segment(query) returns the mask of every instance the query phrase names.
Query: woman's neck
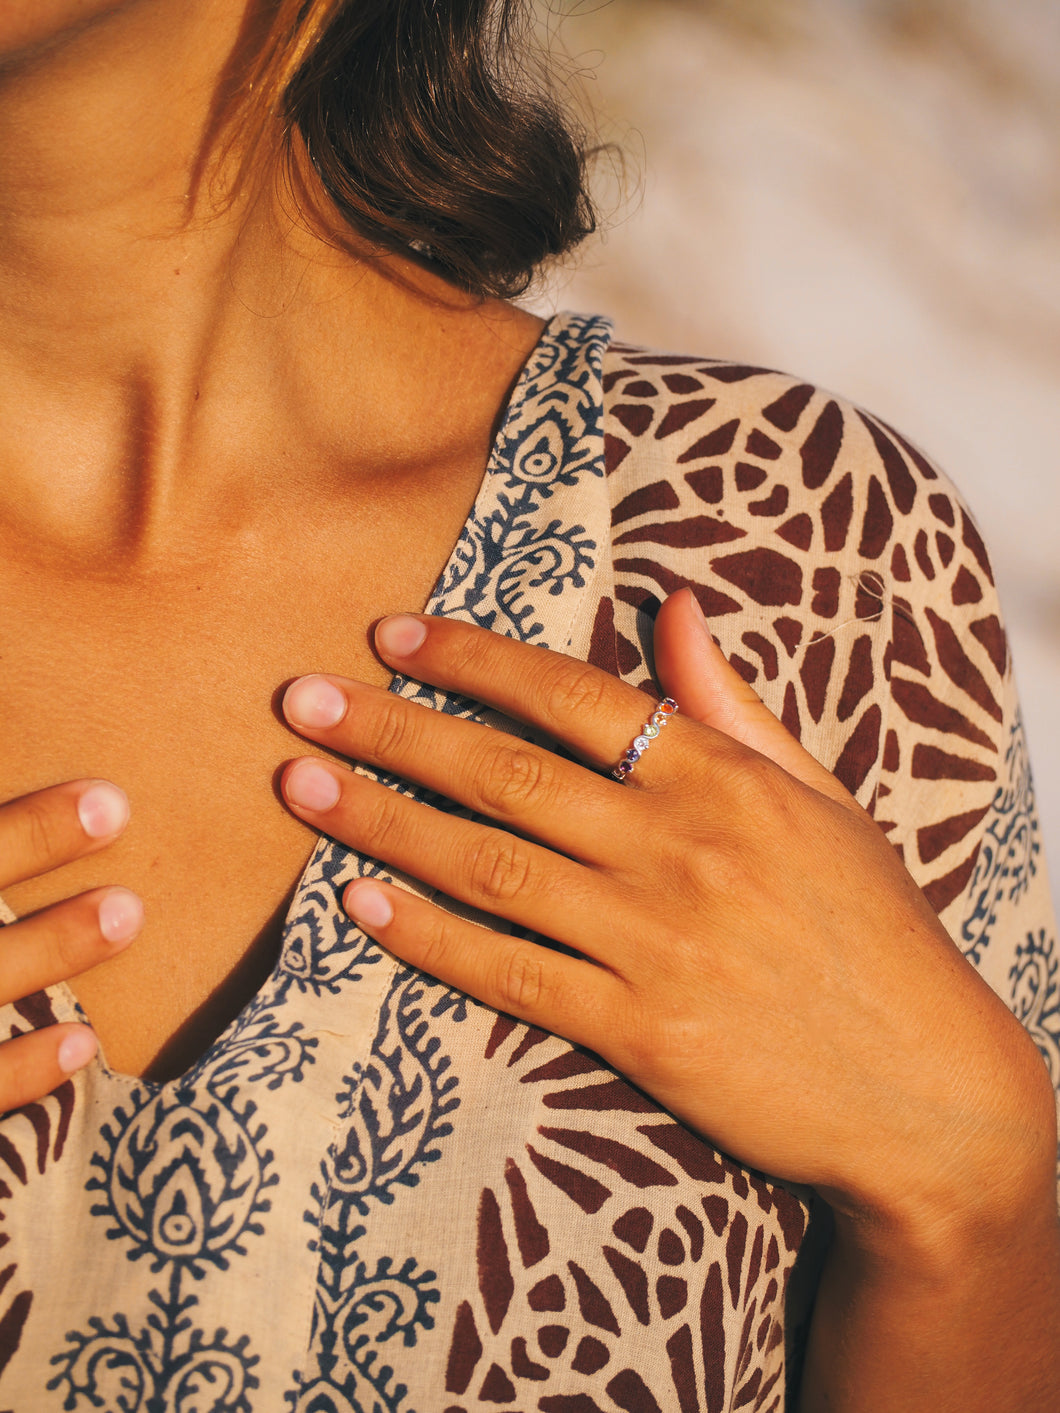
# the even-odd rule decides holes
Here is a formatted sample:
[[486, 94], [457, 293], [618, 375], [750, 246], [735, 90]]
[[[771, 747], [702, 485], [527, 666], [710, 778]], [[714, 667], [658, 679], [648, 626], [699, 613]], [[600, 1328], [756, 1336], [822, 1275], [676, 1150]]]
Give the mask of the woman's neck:
[[[441, 408], [430, 380], [456, 323], [471, 313], [497, 338], [500, 361], [537, 333], [490, 305], [475, 312], [470, 301], [398, 261], [404, 280], [387, 279], [384, 266], [335, 251], [294, 214], [278, 173], [227, 202], [216, 200], [221, 175], [212, 167], [219, 85], [249, 32], [245, 0], [95, 0], [96, 17], [15, 54], [0, 17], [0, 540], [31, 539], [68, 561], [74, 555], [126, 568], [200, 532], [208, 552], [212, 511], [221, 495], [229, 505], [259, 503], [271, 477], [347, 475], [359, 452], [375, 466], [422, 451], [423, 429], [409, 414], [416, 400], [431, 399], [439, 437]], [[358, 439], [350, 438], [351, 391], [356, 389]], [[293, 473], [292, 449], [304, 453]]]
[[230, 312], [238, 303], [237, 253], [252, 213], [246, 197], [222, 215], [209, 208], [215, 186], [208, 147], [219, 77], [241, 38], [242, 4], [216, 0], [140, 3], [94, 5], [95, 15], [4, 56], [0, 68], [0, 452], [5, 472], [0, 496], [37, 515], [63, 538], [63, 520], [85, 531], [97, 521], [135, 535], [171, 501], [175, 467], [186, 464], [205, 388], [232, 335]]
[[240, 41], [242, 0], [181, 0], [177, 3], [111, 3], [94, 20], [65, 28], [47, 44], [16, 55], [0, 55], [0, 339], [5, 350], [22, 350], [39, 361], [90, 373], [141, 365], [161, 330], [174, 337], [178, 326], [196, 322], [191, 309], [212, 298], [239, 233], [238, 211], [227, 221], [213, 220], [210, 142], [219, 80]]

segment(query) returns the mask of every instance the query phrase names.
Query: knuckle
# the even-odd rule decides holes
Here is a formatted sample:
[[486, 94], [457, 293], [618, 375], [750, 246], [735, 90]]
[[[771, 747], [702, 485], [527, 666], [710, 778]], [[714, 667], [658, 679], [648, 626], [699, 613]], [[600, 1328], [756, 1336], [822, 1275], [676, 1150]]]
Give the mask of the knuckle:
[[551, 669], [549, 676], [543, 686], [542, 703], [544, 710], [552, 721], [563, 723], [573, 714], [592, 714], [601, 708], [609, 688], [613, 686], [604, 675], [590, 665], [571, 662], [563, 662]]
[[495, 664], [490, 660], [495, 648], [490, 634], [469, 633], [461, 632], [452, 636], [446, 643], [446, 668], [455, 680], [475, 680], [484, 675], [488, 677], [495, 673]]
[[747, 853], [735, 839], [729, 838], [712, 850], [708, 865], [703, 868], [705, 880], [715, 895], [721, 895], [728, 899], [741, 900], [753, 896], [754, 879], [749, 877], [749, 859]]
[[405, 816], [402, 807], [402, 798], [394, 791], [383, 787], [366, 791], [357, 813], [358, 822], [357, 833], [362, 838], [369, 852], [378, 852], [378, 846], [391, 845], [399, 838]]
[[382, 702], [366, 724], [365, 738], [369, 759], [393, 763], [406, 750], [415, 732], [415, 726], [408, 704], [401, 699], [390, 695]]
[[693, 907], [709, 909], [723, 899], [740, 896], [744, 889], [753, 888], [753, 880], [747, 877], [747, 857], [740, 840], [726, 829], [713, 830], [709, 839], [683, 832], [673, 834], [666, 852], [656, 863], [656, 877], [669, 896], [679, 898]]
[[[80, 973], [93, 954], [102, 950], [102, 937], [97, 926], [94, 939], [91, 930], [78, 919], [66, 915], [55, 918], [49, 941], [54, 963], [53, 970], [64, 978], [72, 977]], [[70, 909], [64, 909], [64, 913], [69, 914]]]
[[460, 925], [451, 915], [439, 910], [430, 929], [422, 936], [415, 964], [429, 975], [442, 979], [447, 975], [450, 961], [460, 942]]
[[478, 784], [479, 803], [482, 810], [490, 814], [507, 815], [519, 813], [545, 786], [548, 774], [542, 757], [529, 750], [504, 746], [497, 750], [489, 761]]
[[749, 817], [762, 821], [774, 814], [783, 803], [785, 775], [775, 764], [764, 756], [752, 750], [744, 750], [739, 752], [734, 762], [735, 776], [734, 784], [740, 806], [748, 812]]
[[10, 1111], [44, 1095], [63, 1078], [48, 1051], [46, 1042], [40, 1032], [35, 1032], [4, 1042], [0, 1049], [0, 1112]]
[[64, 831], [56, 812], [47, 799], [31, 797], [23, 801], [16, 815], [16, 851], [27, 866], [49, 863], [64, 854]]
[[527, 889], [531, 874], [530, 860], [525, 846], [512, 837], [491, 833], [474, 846], [469, 872], [471, 886], [476, 896], [490, 905], [509, 903]]
[[545, 958], [539, 949], [526, 946], [513, 946], [501, 960], [498, 967], [496, 988], [500, 1009], [517, 1013], [535, 1011], [540, 1005], [546, 992]]

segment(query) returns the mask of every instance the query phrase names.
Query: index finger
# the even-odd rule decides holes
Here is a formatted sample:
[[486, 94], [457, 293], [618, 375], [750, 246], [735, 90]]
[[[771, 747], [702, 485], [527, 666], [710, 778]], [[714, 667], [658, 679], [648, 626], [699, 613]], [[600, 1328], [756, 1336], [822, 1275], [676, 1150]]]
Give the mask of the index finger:
[[381, 656], [404, 675], [474, 698], [565, 743], [586, 761], [601, 767], [614, 766], [660, 704], [644, 692], [583, 661], [525, 643], [456, 620], [420, 615], [397, 615], [382, 620], [375, 629], [375, 644]]
[[119, 788], [107, 781], [81, 780], [57, 785], [13, 799], [0, 806], [0, 891], [15, 883], [40, 875], [106, 845], [122, 831], [129, 817], [128, 799]]

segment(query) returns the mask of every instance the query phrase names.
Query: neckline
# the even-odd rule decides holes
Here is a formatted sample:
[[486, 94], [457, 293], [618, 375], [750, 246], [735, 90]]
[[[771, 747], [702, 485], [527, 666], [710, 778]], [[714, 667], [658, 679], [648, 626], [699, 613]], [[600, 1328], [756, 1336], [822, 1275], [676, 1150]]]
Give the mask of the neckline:
[[[570, 343], [580, 354], [595, 344], [605, 348], [611, 337], [611, 324], [604, 318], [564, 312], [549, 317], [515, 381], [499, 422], [475, 499], [423, 609], [425, 615], [445, 611], [446, 586], [462, 570], [476, 526], [484, 525], [498, 506], [511, 470], [511, 453], [530, 408], [547, 395], [551, 385], [562, 383], [564, 375], [563, 344]], [[255, 1016], [282, 1003], [290, 974], [292, 940], [305, 898], [336, 851], [344, 857], [359, 857], [327, 836], [320, 833], [299, 876], [286, 913], [277, 954], [267, 977], [234, 1017], [183, 1073], [160, 1082], [111, 1068], [101, 1045], [89, 1069], [115, 1083], [153, 1093], [193, 1086], [221, 1061]], [[58, 1021], [76, 1019], [92, 1024], [66, 981], [47, 989]], [[395, 674], [387, 689], [398, 694], [423, 696], [417, 685]], [[14, 917], [0, 896], [0, 920]], [[442, 694], [428, 692], [445, 709], [450, 709]]]

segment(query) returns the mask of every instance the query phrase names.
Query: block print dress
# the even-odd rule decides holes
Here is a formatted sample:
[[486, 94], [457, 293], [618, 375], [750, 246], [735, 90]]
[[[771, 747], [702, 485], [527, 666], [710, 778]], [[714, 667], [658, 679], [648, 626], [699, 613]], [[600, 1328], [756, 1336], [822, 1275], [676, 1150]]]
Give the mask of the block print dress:
[[[337, 900], [351, 877], [389, 874], [376, 862], [321, 839], [293, 900], [275, 969], [258, 994], [188, 1074], [162, 1086], [112, 1072], [101, 1057], [51, 1096], [0, 1121], [0, 1408], [29, 1413], [98, 1409], [119, 1413], [709, 1413], [785, 1408], [812, 1286], [815, 1213], [812, 1195], [748, 1170], [681, 1125], [589, 1053], [482, 1006], [395, 961], [347, 920]], [[1055, 1081], [1060, 1082], [1060, 960], [1004, 634], [981, 536], [951, 486], [919, 452], [877, 419], [823, 392], [768, 370], [613, 346], [603, 320], [563, 315], [549, 324], [517, 387], [474, 508], [431, 599], [430, 610], [590, 660], [631, 683], [650, 686], [649, 633], [661, 597], [690, 584], [730, 659], [795, 735], [871, 809], [960, 946], [1031, 1032]], [[62, 985], [5, 1009], [4, 1035], [78, 1014]], [[440, 710], [523, 731], [468, 702], [398, 678], [392, 690]]]

